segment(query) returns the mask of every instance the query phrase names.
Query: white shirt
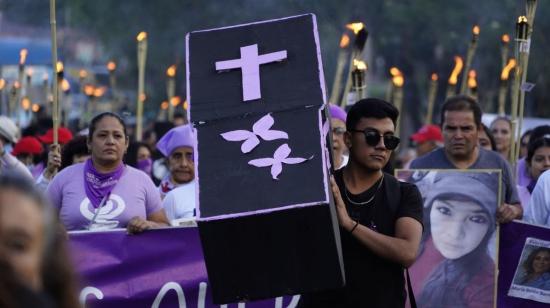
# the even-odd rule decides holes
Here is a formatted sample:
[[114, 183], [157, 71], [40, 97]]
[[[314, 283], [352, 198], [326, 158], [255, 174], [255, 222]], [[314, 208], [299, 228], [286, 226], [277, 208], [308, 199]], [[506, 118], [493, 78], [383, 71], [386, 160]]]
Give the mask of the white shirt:
[[543, 225], [550, 226], [550, 170], [547, 170], [538, 178], [537, 183], [532, 193], [530, 201], [527, 210], [527, 214], [524, 216], [527, 216], [529, 221], [533, 223]]
[[173, 221], [178, 219], [185, 218], [191, 218], [195, 216], [195, 180], [190, 182], [179, 186], [169, 192], [165, 197], [163, 201], [163, 205], [168, 219], [173, 223]]

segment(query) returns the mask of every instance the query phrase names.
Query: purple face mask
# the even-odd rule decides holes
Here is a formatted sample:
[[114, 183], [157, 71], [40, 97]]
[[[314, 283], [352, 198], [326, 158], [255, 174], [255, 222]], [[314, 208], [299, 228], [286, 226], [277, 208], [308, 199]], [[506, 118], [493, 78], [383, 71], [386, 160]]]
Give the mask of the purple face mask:
[[146, 173], [150, 176], [152, 172], [152, 168], [153, 162], [151, 158], [147, 158], [149, 159], [138, 160], [137, 163], [137, 169], [138, 169]]

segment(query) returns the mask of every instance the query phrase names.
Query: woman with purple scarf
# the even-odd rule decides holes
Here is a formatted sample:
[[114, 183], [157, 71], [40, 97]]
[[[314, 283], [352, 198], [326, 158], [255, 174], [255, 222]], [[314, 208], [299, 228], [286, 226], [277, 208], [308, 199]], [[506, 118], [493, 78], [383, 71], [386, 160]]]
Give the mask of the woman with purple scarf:
[[92, 156], [85, 162], [68, 167], [59, 173], [48, 186], [47, 193], [67, 230], [100, 230], [126, 227], [129, 233], [137, 233], [153, 228], [167, 226], [168, 222], [157, 190], [152, 181], [144, 172], [124, 164], [123, 159], [124, 154], [127, 150], [129, 141], [124, 121], [114, 113], [107, 112], [98, 115], [92, 119], [89, 130], [87, 144]]

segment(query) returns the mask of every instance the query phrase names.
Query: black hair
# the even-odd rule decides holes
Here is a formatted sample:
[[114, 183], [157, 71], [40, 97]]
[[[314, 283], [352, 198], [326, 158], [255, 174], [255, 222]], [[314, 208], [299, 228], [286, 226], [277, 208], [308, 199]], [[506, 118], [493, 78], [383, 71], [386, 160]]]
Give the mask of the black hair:
[[73, 157], [76, 155], [85, 155], [89, 153], [87, 146], [87, 136], [77, 136], [64, 145], [62, 149], [61, 156], [61, 162], [60, 171], [67, 167], [73, 164]]
[[126, 124], [122, 117], [115, 113], [111, 112], [104, 112], [95, 116], [91, 121], [89, 127], [88, 139], [92, 141], [93, 133], [95, 132], [97, 124], [100, 120], [106, 117], [112, 117], [118, 120], [121, 125], [122, 125], [125, 138], [128, 138]]
[[124, 163], [135, 168], [137, 168], [137, 156], [139, 148], [144, 147], [148, 149], [151, 153], [152, 155], [152, 152], [148, 144], [147, 144], [143, 142], [130, 142], [127, 152], [124, 158]]
[[487, 136], [490, 142], [492, 151], [496, 151], [496, 143], [493, 135], [491, 131], [485, 124], [481, 123], [483, 130]]
[[478, 129], [481, 127], [482, 122], [481, 120], [482, 116], [482, 112], [481, 108], [478, 103], [475, 99], [469, 96], [463, 95], [457, 95], [449, 98], [445, 101], [441, 109], [440, 120], [440, 126], [442, 127], [444, 126], [445, 114], [448, 111], [469, 111], [473, 112], [474, 118], [475, 123]]
[[542, 147], [550, 147], [550, 135], [545, 135], [541, 137], [530, 141], [528, 145], [528, 150], [526, 160], [530, 167], [535, 151], [536, 153], [536, 150]]
[[530, 139], [528, 146], [529, 147], [531, 143], [533, 143], [538, 139], [542, 138], [543, 136], [548, 135], [550, 134], [550, 125], [540, 125], [542, 126], [538, 126], [533, 129], [531, 134]]
[[390, 103], [380, 99], [374, 98], [369, 98], [360, 100], [353, 105], [350, 109], [347, 114], [346, 125], [346, 129], [350, 131], [354, 130], [359, 122], [362, 118], [372, 118], [379, 119], [390, 118], [396, 127], [397, 120], [399, 116], [399, 112], [397, 108]]
[[533, 129], [528, 129], [530, 130], [525, 131], [522, 135], [520, 139], [521, 144], [523, 145], [523, 139], [527, 137], [528, 136], [530, 137], [533, 131]]

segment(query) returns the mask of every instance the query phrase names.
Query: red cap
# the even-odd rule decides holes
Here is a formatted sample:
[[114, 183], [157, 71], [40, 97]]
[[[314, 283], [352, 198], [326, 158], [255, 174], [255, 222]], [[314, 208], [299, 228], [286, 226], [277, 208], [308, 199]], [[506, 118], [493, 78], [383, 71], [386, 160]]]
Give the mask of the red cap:
[[21, 138], [17, 143], [16, 143], [12, 152], [11, 153], [12, 155], [27, 154], [41, 154], [43, 150], [42, 144], [40, 142], [37, 138], [29, 136]]
[[416, 142], [420, 143], [428, 141], [438, 141], [443, 142], [443, 135], [442, 137], [441, 129], [436, 125], [425, 125], [419, 130], [414, 134], [411, 137], [412, 140]]
[[[72, 140], [73, 136], [72, 132], [68, 129], [63, 127], [59, 127], [58, 130], [58, 142], [61, 144], [65, 144], [71, 140]], [[50, 128], [44, 135], [40, 136], [39, 137], [39, 138], [43, 143], [48, 144], [53, 144], [53, 128]]]

